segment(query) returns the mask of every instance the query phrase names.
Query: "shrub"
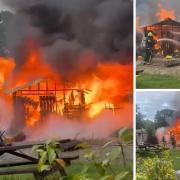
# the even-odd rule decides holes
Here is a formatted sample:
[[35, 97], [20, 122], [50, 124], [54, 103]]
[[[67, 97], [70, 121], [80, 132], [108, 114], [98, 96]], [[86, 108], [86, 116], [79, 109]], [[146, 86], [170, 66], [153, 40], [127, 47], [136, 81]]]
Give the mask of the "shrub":
[[169, 157], [169, 153], [170, 152], [166, 151], [160, 157], [156, 156], [152, 158], [149, 157], [144, 159], [140, 158], [138, 158], [137, 163], [137, 174], [136, 179], [139, 180], [174, 180], [176, 179], [175, 175], [175, 171], [173, 168], [172, 162]]

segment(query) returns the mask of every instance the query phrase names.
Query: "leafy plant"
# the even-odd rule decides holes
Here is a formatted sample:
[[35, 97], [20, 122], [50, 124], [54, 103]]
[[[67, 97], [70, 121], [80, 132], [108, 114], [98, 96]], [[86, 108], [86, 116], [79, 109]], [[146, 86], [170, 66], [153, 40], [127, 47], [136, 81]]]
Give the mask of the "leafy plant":
[[[58, 158], [56, 151], [60, 149], [59, 144], [60, 143], [48, 141], [43, 145], [38, 145], [33, 147], [33, 151], [37, 152], [39, 156], [38, 171], [41, 172], [51, 170], [54, 166], [58, 164], [60, 168], [63, 173], [63, 177], [57, 177], [63, 180], [97, 180], [95, 179], [102, 180], [132, 180], [132, 166], [123, 166], [120, 160], [121, 157], [124, 156], [124, 151], [123, 146], [127, 143], [132, 142], [132, 132], [128, 129], [123, 129], [120, 134], [118, 139], [110, 141], [96, 151], [91, 147], [87, 144], [83, 143], [77, 145], [75, 149], [83, 149], [84, 153], [83, 157], [81, 156], [80, 160], [75, 161], [68, 166], [66, 166], [63, 160]], [[113, 142], [116, 145], [112, 145]]]
[[149, 158], [143, 158], [143, 159], [139, 157], [137, 161], [137, 174], [136, 179], [139, 180], [155, 180], [155, 179], [159, 180], [163, 179], [164, 180], [174, 180], [176, 179], [175, 175], [175, 171], [173, 168], [172, 162], [171, 161], [169, 157], [169, 153], [167, 150], [166, 152], [162, 152], [164, 153], [160, 156], [156, 156], [152, 158], [148, 157]]
[[51, 170], [55, 165], [59, 167], [60, 171], [63, 174], [61, 175], [66, 175], [65, 170], [65, 162], [61, 159], [59, 159], [56, 151], [59, 149], [60, 149], [60, 144], [58, 142], [52, 141], [47, 141], [45, 144], [41, 145], [37, 145], [33, 146], [32, 151], [37, 152], [39, 157], [38, 167], [38, 171], [40, 172], [47, 171]]
[[[91, 149], [87, 149], [84, 155], [85, 160], [76, 162], [67, 167], [67, 176], [62, 179], [66, 180], [97, 180], [95, 179], [104, 180], [115, 180], [132, 179], [132, 174], [127, 170], [129, 169], [123, 169], [119, 162], [118, 161], [121, 151], [120, 147], [116, 147], [106, 153], [104, 158], [99, 157], [98, 153], [97, 153]], [[100, 157], [102, 154], [101, 153], [100, 151]]]

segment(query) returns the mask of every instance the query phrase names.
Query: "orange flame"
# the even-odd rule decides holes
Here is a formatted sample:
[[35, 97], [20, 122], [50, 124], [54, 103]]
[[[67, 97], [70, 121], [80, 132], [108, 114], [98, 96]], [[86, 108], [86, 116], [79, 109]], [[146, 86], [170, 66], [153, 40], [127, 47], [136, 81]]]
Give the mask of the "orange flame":
[[15, 63], [13, 59], [9, 58], [4, 58], [0, 57], [0, 91], [2, 90], [5, 82], [9, 77], [9, 76], [12, 72], [15, 67]]
[[159, 10], [160, 11], [156, 13], [156, 15], [159, 20], [163, 20], [167, 18], [175, 19], [175, 12], [173, 10], [169, 10], [165, 8], [164, 8], [162, 4], [158, 4]]
[[169, 130], [169, 133], [174, 135], [178, 144], [180, 143], [180, 119], [176, 120], [176, 122], [173, 127]]
[[136, 29], [139, 33], [143, 33], [143, 30], [140, 26], [140, 16], [137, 16], [136, 19]]
[[[82, 89], [89, 89], [92, 91], [88, 94], [86, 94], [86, 102], [89, 106], [88, 113], [89, 118], [91, 119], [99, 115], [105, 108], [106, 103], [110, 109], [114, 109], [116, 104], [118, 106], [123, 106], [123, 104], [131, 102], [129, 99], [132, 92], [133, 78], [133, 69], [132, 65], [127, 65], [115, 64], [99, 64], [95, 69], [91, 76], [85, 75], [79, 78], [80, 79], [78, 83], [76, 82], [74, 83], [72, 78], [72, 82], [75, 88], [78, 87]], [[8, 80], [9, 84], [8, 88], [10, 88], [18, 86], [28, 82], [36, 78], [46, 77], [55, 80], [62, 88], [61, 74], [52, 69], [50, 65], [46, 63], [42, 56], [41, 51], [37, 48], [31, 48], [29, 54], [29, 55], [26, 59], [25, 63], [21, 65], [18, 69], [15, 69], [16, 65], [14, 60], [10, 59], [0, 58], [0, 89], [5, 89], [4, 84], [9, 76], [12, 75], [12, 71], [15, 70], [15, 72], [10, 80]], [[30, 108], [31, 116], [26, 122], [27, 126], [32, 126], [38, 122], [40, 118], [39, 115], [40, 109], [32, 110]], [[33, 97], [32, 95], [31, 99], [38, 100], [38, 97]], [[60, 100], [62, 95], [58, 95]], [[89, 57], [84, 57], [86, 62], [86, 58]], [[76, 102], [78, 105], [79, 101]]]

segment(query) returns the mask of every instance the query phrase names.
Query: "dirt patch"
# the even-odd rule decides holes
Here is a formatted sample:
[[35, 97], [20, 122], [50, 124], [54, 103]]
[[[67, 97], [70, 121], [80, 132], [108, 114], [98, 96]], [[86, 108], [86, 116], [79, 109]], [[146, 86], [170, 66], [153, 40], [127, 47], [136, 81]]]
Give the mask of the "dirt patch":
[[[152, 63], [153, 64], [147, 65], [143, 65], [142, 61], [137, 61], [136, 66], [137, 64], [137, 69], [138, 71], [142, 70], [145, 72], [143, 73], [152, 74], [156, 74], [167, 75], [180, 76], [180, 64], [175, 66], [170, 67], [166, 67], [165, 64], [164, 59], [162, 58], [153, 58]], [[180, 62], [180, 59], [176, 59], [176, 60]]]

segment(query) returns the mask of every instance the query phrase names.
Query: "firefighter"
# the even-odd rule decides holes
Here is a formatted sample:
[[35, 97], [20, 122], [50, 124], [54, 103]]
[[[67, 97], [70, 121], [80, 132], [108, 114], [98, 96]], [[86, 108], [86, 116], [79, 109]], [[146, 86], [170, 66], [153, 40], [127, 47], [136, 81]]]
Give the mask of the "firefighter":
[[145, 64], [150, 64], [151, 62], [152, 57], [154, 49], [155, 44], [157, 43], [155, 39], [154, 41], [153, 33], [152, 32], [148, 32], [148, 34], [145, 41], [145, 56], [144, 61], [145, 59]]
[[174, 134], [172, 132], [170, 136], [172, 146], [175, 150], [176, 147], [176, 139]]
[[162, 143], [165, 148], [166, 146], [166, 140], [164, 135], [162, 138]]

